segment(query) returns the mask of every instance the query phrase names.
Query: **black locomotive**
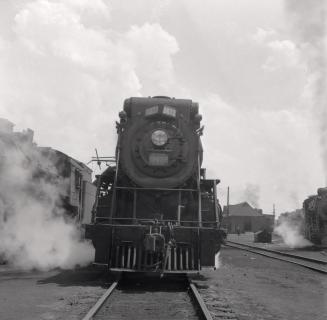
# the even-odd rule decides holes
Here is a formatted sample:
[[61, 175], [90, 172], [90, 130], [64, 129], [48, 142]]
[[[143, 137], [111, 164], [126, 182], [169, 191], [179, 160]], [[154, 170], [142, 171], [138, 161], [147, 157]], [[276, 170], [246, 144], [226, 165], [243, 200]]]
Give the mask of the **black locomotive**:
[[327, 188], [318, 188], [317, 195], [313, 195], [308, 198], [303, 202], [304, 220], [304, 229], [305, 237], [313, 243], [317, 245], [327, 245]]
[[116, 122], [118, 135], [118, 139], [114, 164], [109, 166], [96, 180], [97, 188], [97, 195], [91, 224], [86, 225], [86, 237], [92, 239], [95, 249], [95, 263], [107, 265], [110, 270], [162, 272], [192, 272], [200, 270], [204, 266], [213, 267], [225, 234], [220, 228], [221, 216], [221, 209], [217, 199], [216, 187], [220, 180], [205, 178], [205, 169], [201, 168], [203, 152], [200, 138], [203, 129], [200, 124], [202, 118], [198, 111], [198, 104], [188, 100], [158, 96], [150, 98], [130, 98], [125, 101], [123, 110], [119, 114], [120, 121]]

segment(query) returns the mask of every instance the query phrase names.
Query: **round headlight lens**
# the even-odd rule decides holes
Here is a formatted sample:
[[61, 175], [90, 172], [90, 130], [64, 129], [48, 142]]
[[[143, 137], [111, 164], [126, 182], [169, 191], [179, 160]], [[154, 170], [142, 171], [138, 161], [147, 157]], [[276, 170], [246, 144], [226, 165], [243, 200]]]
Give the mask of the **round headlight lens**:
[[166, 144], [168, 140], [168, 136], [166, 132], [162, 130], [157, 130], [153, 132], [151, 136], [152, 143], [157, 146], [162, 146]]

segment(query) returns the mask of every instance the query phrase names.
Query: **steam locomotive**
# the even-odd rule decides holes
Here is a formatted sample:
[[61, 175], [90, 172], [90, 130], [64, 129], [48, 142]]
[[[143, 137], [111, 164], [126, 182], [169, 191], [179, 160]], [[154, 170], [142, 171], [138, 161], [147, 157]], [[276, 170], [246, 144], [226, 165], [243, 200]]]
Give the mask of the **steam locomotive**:
[[318, 188], [317, 195], [310, 196], [305, 200], [303, 204], [304, 218], [304, 227], [305, 237], [313, 243], [317, 245], [327, 245], [327, 188]]
[[146, 98], [133, 97], [125, 100], [123, 110], [119, 114], [120, 121], [116, 122], [118, 137], [114, 162], [110, 165], [110, 159], [99, 159], [107, 162], [108, 168], [100, 175], [96, 177], [97, 192], [91, 223], [86, 225], [86, 238], [91, 239], [95, 248], [95, 264], [105, 265], [112, 271], [130, 271], [172, 273], [198, 272], [202, 267], [215, 267], [216, 259], [225, 235], [224, 230], [220, 228], [222, 213], [217, 197], [217, 189], [218, 179], [205, 179], [205, 169], [201, 168], [203, 153], [200, 137], [204, 128], [200, 126], [202, 118], [198, 110], [198, 104], [189, 100], [158, 96]]

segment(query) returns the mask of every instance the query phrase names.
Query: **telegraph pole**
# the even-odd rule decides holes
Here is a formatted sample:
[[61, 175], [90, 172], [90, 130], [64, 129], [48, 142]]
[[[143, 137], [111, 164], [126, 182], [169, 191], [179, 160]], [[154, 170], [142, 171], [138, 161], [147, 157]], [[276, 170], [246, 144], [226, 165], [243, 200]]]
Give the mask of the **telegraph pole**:
[[230, 189], [228, 185], [227, 190], [227, 216], [229, 216], [229, 194], [230, 190], [228, 189]]
[[275, 208], [275, 203], [273, 203], [273, 212], [274, 222], [274, 226], [276, 222], [276, 217], [275, 219], [276, 215]]

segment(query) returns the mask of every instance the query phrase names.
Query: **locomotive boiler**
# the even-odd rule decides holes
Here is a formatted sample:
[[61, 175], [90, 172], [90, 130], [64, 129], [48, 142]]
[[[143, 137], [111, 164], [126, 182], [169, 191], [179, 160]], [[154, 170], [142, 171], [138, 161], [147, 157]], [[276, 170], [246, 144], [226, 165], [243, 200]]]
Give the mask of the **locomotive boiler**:
[[327, 188], [318, 188], [317, 194], [309, 197], [305, 200], [303, 204], [304, 218], [304, 229], [305, 237], [313, 243], [317, 245], [327, 245]]
[[[217, 189], [218, 179], [206, 179], [205, 169], [201, 168], [203, 153], [200, 137], [204, 128], [200, 126], [202, 118], [198, 110], [198, 104], [189, 100], [158, 96], [150, 98], [133, 97], [125, 100], [123, 110], [119, 114], [119, 120], [116, 124], [118, 136], [114, 162], [100, 175], [96, 177], [97, 192], [91, 224], [86, 225], [86, 237], [92, 240], [95, 250], [95, 264], [106, 265], [110, 270], [171, 273], [182, 272], [196, 272], [203, 267], [214, 267], [225, 233], [220, 227], [221, 217], [221, 210], [217, 197]], [[97, 161], [111, 161], [103, 158]]]

